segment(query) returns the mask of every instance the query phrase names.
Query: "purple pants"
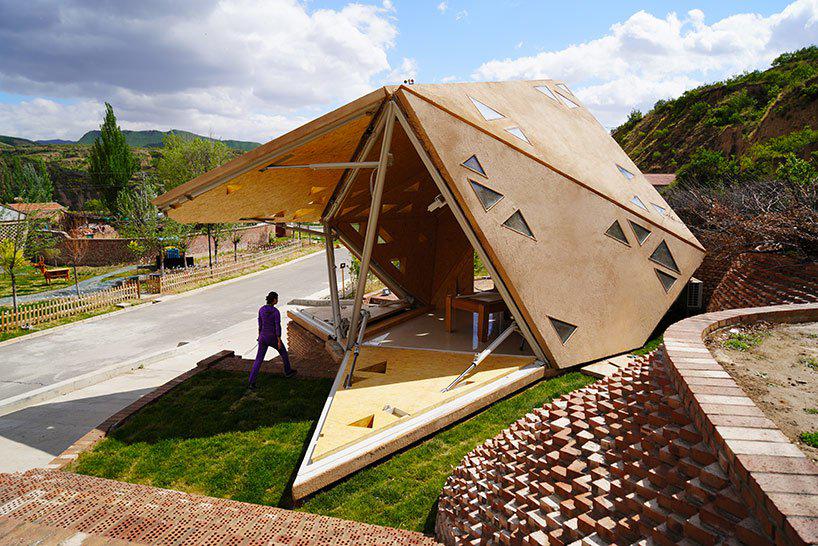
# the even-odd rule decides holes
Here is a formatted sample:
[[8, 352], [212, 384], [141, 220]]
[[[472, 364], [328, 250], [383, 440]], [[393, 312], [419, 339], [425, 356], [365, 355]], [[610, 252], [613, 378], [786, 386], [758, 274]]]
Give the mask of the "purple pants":
[[280, 349], [277, 346], [277, 340], [273, 339], [266, 339], [260, 338], [258, 344], [258, 351], [250, 374], [249, 383], [250, 385], [254, 385], [260, 368], [269, 347], [276, 348], [282, 358], [285, 373], [289, 374], [291, 372], [291, 368], [288, 355], [286, 348], [282, 342]]

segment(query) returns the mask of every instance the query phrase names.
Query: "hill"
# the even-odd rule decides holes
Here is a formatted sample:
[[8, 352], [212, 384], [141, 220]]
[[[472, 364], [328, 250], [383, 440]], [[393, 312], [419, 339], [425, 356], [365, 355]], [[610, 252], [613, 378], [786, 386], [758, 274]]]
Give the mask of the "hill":
[[635, 110], [625, 123], [613, 131], [613, 136], [644, 172], [675, 172], [703, 150], [731, 159], [742, 169], [765, 162], [773, 166], [789, 153], [818, 164], [818, 47], [813, 46], [777, 57], [768, 70], [745, 73], [727, 80], [690, 90], [674, 100], [660, 101], [645, 116]]
[[19, 146], [32, 145], [36, 142], [27, 139], [16, 137], [0, 135], [0, 144], [4, 144], [8, 146]]
[[[207, 140], [219, 140], [195, 134], [191, 132], [178, 130], [172, 130], [165, 132], [157, 130], [146, 130], [140, 131], [122, 130], [127, 142], [130, 146], [137, 147], [163, 147], [163, 139], [167, 134], [172, 133], [188, 140], [199, 138]], [[230, 148], [245, 152], [253, 149], [259, 146], [259, 143], [247, 141], [229, 140], [221, 141]], [[97, 129], [86, 133], [75, 143], [79, 144], [92, 144], [100, 133]]]

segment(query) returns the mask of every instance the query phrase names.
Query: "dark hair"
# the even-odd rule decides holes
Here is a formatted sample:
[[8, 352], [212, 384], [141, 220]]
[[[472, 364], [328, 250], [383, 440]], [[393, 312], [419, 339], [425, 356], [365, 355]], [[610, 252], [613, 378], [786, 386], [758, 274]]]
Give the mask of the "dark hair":
[[266, 304], [271, 305], [273, 301], [278, 299], [278, 295], [277, 292], [273, 291], [267, 294], [266, 299]]

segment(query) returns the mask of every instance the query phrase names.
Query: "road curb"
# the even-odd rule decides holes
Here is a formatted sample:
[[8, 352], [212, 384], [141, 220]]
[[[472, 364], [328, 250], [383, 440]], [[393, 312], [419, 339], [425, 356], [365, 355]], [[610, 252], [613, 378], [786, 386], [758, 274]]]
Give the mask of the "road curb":
[[0, 400], [0, 416], [8, 415], [22, 409], [75, 391], [101, 382], [146, 365], [159, 361], [190, 349], [192, 344], [186, 344], [175, 348], [161, 351], [148, 355], [104, 367], [85, 374], [8, 398]]

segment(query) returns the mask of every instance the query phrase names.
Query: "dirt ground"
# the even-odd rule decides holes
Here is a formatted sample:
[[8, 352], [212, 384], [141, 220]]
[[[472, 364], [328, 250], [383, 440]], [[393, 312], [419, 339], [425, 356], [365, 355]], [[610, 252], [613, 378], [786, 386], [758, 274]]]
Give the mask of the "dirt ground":
[[719, 362], [763, 412], [774, 421], [786, 436], [814, 461], [818, 461], [818, 449], [806, 445], [798, 439], [800, 433], [818, 431], [818, 323], [810, 323], [772, 326], [762, 323], [748, 327], [731, 327], [714, 332], [706, 341], [709, 348]]

